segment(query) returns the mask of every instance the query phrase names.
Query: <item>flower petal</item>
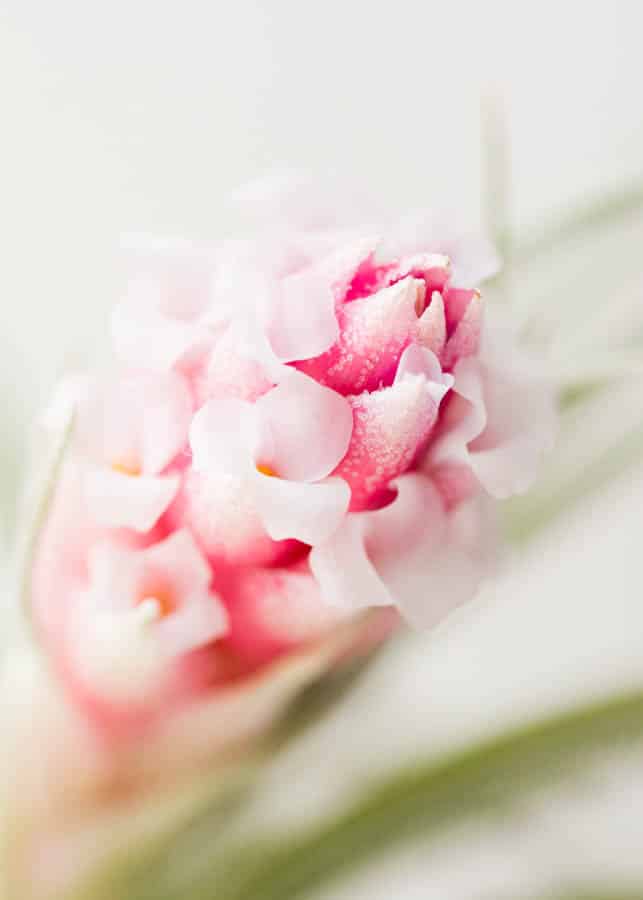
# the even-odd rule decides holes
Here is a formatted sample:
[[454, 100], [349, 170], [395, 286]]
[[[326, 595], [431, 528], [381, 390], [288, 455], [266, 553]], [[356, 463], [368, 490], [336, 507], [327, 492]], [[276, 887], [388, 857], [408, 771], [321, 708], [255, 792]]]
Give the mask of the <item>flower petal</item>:
[[336, 392], [293, 370], [287, 378], [257, 401], [256, 408], [261, 425], [261, 436], [257, 451], [256, 463], [269, 469], [281, 478], [296, 481], [316, 481], [328, 475], [346, 453], [352, 432], [353, 420], [349, 402]]
[[226, 639], [226, 644], [240, 654], [247, 665], [256, 665], [269, 660], [303, 643], [320, 637], [341, 621], [341, 615], [321, 598], [318, 584], [304, 565], [291, 568], [245, 570], [223, 588], [222, 595], [230, 614], [230, 633]]
[[86, 504], [93, 521], [100, 526], [111, 528], [129, 528], [142, 533], [150, 530], [169, 506], [177, 492], [180, 482], [179, 477], [169, 476], [130, 476], [105, 467], [87, 465], [83, 474], [83, 484]]
[[459, 361], [455, 369], [454, 402], [447, 412], [440, 434], [430, 452], [429, 463], [458, 462], [469, 465], [485, 489], [495, 497], [502, 498], [525, 491], [533, 482], [543, 454], [553, 446], [556, 421], [554, 393], [544, 377], [533, 369], [527, 360], [519, 355], [510, 337], [505, 334], [500, 342], [497, 335], [488, 334], [479, 358], [468, 357]]
[[292, 481], [277, 477], [270, 477], [256, 472], [255, 485], [257, 506], [268, 534], [275, 540], [292, 538], [313, 546], [327, 538], [339, 526], [350, 502], [350, 490], [344, 479], [332, 477], [312, 484]]
[[215, 567], [269, 565], [281, 560], [291, 549], [290, 542], [274, 542], [267, 533], [256, 506], [253, 480], [248, 474], [244, 477], [232, 476], [216, 471], [204, 473], [189, 471], [185, 475], [179, 495], [167, 514], [167, 520], [170, 527], [188, 526], [199, 545]]
[[423, 295], [423, 283], [409, 276], [370, 295], [341, 304], [337, 311], [340, 328], [339, 338], [327, 352], [313, 359], [309, 359], [297, 364], [297, 368], [324, 384], [344, 394], [376, 389], [382, 384], [391, 384], [401, 353], [410, 341], [413, 330], [417, 327], [418, 301]]
[[232, 475], [245, 475], [252, 466], [252, 454], [257, 435], [255, 409], [251, 404], [230, 398], [219, 398], [208, 401], [194, 416], [189, 431], [189, 442], [192, 453], [193, 467], [194, 471], [222, 473]]
[[124, 374], [114, 381], [95, 381], [91, 389], [85, 392], [79, 411], [77, 433], [82, 450], [94, 462], [128, 471], [134, 474], [157, 475], [170, 463], [183, 447], [186, 441], [192, 406], [189, 389], [183, 377], [173, 372], [155, 374]]
[[365, 547], [365, 530], [367, 526], [367, 513], [349, 513], [338, 530], [331, 535], [328, 540], [312, 548], [309, 559], [310, 567], [320, 586], [321, 595], [325, 601], [340, 609], [353, 611], [372, 606], [385, 606], [394, 604], [394, 600], [367, 554]]
[[431, 627], [456, 606], [470, 598], [489, 569], [495, 546], [495, 534], [488, 521], [489, 506], [477, 500], [463, 504], [451, 512], [447, 512], [439, 492], [429, 478], [419, 474], [406, 474], [396, 481], [397, 497], [388, 507], [372, 512], [349, 513], [341, 528], [331, 538], [311, 551], [310, 564], [325, 599], [343, 608], [355, 610], [373, 605], [396, 604], [407, 619], [417, 626]]
[[452, 381], [451, 376], [443, 376], [436, 357], [430, 351], [413, 344], [403, 353], [394, 384], [390, 387], [348, 398], [353, 410], [354, 428], [348, 452], [333, 474], [345, 479], [351, 487], [351, 511], [366, 509], [386, 489], [390, 481], [408, 469], [426, 444], [437, 418], [440, 403]]
[[352, 278], [361, 261], [372, 252], [373, 244], [372, 239], [358, 241], [335, 252], [276, 281], [272, 295], [268, 329], [268, 337], [276, 355], [284, 362], [298, 361], [318, 356], [332, 346], [339, 336], [339, 327], [336, 314], [336, 303], [343, 297]]

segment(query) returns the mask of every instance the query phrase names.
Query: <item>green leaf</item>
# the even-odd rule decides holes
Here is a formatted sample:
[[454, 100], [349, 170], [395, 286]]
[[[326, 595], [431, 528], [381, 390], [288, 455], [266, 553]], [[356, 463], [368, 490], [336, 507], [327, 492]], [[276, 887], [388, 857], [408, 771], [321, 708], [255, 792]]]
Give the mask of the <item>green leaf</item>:
[[252, 839], [211, 834], [202, 821], [173, 840], [173, 858], [181, 863], [177, 870], [166, 857], [152, 859], [137, 879], [135, 892], [131, 884], [121, 886], [122, 895], [135, 900], [182, 900], [191, 896], [203, 900], [296, 900], [336, 879], [385, 850], [411, 837], [422, 835], [425, 841], [443, 837], [447, 828], [495, 817], [524, 802], [525, 798], [572, 777], [599, 752], [643, 741], [643, 690], [567, 712], [516, 730], [436, 761], [432, 760], [390, 775], [336, 817], [297, 833], [279, 833], [279, 823], [266, 823], [262, 837]]

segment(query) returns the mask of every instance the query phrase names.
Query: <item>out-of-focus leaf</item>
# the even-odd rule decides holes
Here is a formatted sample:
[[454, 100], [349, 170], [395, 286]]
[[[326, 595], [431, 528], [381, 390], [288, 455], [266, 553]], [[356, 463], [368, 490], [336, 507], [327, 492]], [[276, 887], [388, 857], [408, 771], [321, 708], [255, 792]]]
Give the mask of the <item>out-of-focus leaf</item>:
[[388, 777], [336, 818], [295, 834], [279, 834], [279, 822], [265, 824], [263, 836], [211, 834], [202, 822], [174, 837], [172, 857], [154, 858], [134, 882], [122, 884], [119, 894], [135, 900], [177, 900], [193, 896], [207, 900], [295, 900], [324, 885], [395, 844], [415, 836], [442, 838], [449, 827], [503, 816], [530, 797], [572, 779], [603, 751], [629, 748], [643, 740], [643, 692], [637, 692], [569, 712], [511, 732], [438, 761], [423, 762]]

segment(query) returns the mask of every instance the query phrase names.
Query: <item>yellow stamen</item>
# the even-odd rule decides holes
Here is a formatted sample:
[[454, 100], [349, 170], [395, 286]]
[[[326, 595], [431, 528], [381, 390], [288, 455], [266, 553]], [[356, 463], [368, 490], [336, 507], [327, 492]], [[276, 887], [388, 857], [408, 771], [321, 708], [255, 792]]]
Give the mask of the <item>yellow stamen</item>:
[[123, 462], [114, 462], [111, 467], [113, 471], [131, 477], [137, 477], [141, 475], [141, 468], [137, 463]]
[[266, 464], [262, 464], [258, 463], [256, 466], [257, 471], [264, 475], [268, 477], [277, 477], [275, 470], [270, 466]]
[[159, 618], [164, 618], [174, 613], [177, 608], [177, 602], [172, 589], [161, 588], [144, 591], [144, 594], [138, 602], [138, 606], [151, 601], [156, 605]]

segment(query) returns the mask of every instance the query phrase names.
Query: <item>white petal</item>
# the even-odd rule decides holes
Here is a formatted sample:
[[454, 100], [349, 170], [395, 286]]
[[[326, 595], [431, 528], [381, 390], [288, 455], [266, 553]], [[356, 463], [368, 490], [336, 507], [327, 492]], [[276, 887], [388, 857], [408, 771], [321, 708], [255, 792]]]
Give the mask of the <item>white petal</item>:
[[320, 586], [321, 595], [325, 602], [342, 609], [357, 610], [373, 606], [393, 604], [394, 600], [366, 553], [364, 542], [364, 534], [367, 514], [357, 513], [348, 515], [338, 530], [326, 541], [312, 548], [309, 558], [310, 567]]
[[219, 398], [208, 401], [194, 416], [189, 433], [189, 441], [193, 457], [193, 468], [197, 471], [212, 471], [240, 475], [245, 474], [252, 465], [252, 461], [256, 430], [256, 423], [254, 407], [245, 402], [230, 398]]
[[110, 528], [130, 528], [139, 532], [149, 531], [156, 523], [176, 495], [180, 481], [178, 477], [142, 476], [134, 477], [122, 474], [105, 467], [88, 466], [83, 475], [83, 484], [86, 503], [92, 519], [99, 525]]
[[261, 442], [258, 448], [259, 457], [257, 462], [268, 466], [281, 478], [297, 481], [318, 481], [333, 471], [347, 451], [353, 427], [353, 418], [350, 405], [344, 397], [301, 373], [293, 371], [279, 385], [258, 400], [256, 406], [261, 422]]
[[296, 539], [308, 544], [314, 545], [328, 538], [339, 526], [347, 510], [350, 499], [350, 490], [344, 479], [332, 477], [313, 484], [290, 481], [281, 478], [265, 476], [257, 472], [255, 482], [256, 499], [258, 509], [268, 533], [273, 540]]

